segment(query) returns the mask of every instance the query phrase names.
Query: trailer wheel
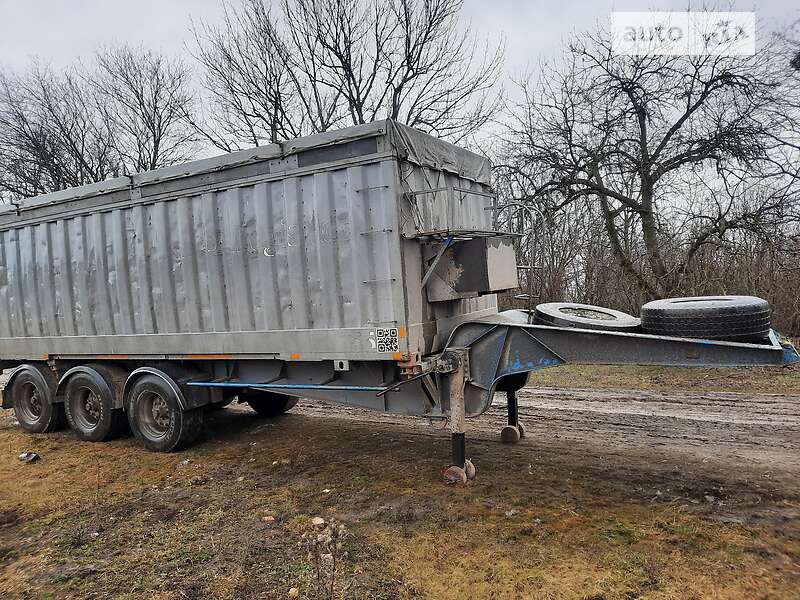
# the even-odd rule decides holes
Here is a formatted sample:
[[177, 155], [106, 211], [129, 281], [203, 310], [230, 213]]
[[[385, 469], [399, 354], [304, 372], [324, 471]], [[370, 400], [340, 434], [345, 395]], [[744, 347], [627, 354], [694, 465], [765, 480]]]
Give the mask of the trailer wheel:
[[123, 409], [113, 409], [114, 400], [110, 386], [103, 384], [87, 373], [79, 372], [71, 376], [66, 383], [64, 405], [66, 416], [71, 429], [77, 434], [80, 439], [94, 442], [105, 441], [119, 435], [125, 430], [126, 418]]
[[748, 296], [714, 296], [661, 299], [647, 303], [641, 309], [642, 327], [645, 332], [661, 335], [717, 340], [740, 341], [758, 341], [767, 337], [771, 328], [770, 315], [770, 307], [767, 301], [760, 298]]
[[129, 423], [134, 434], [149, 451], [169, 452], [187, 447], [195, 441], [202, 428], [204, 409], [184, 410], [174, 390], [160, 377], [153, 375], [144, 375], [134, 383], [128, 396], [127, 409]]
[[539, 324], [561, 327], [570, 327], [611, 331], [631, 332], [640, 329], [641, 321], [637, 318], [623, 312], [608, 308], [598, 306], [575, 303], [557, 302], [536, 305], [534, 313], [534, 321]]
[[23, 430], [32, 433], [43, 433], [52, 432], [63, 428], [66, 423], [63, 404], [53, 402], [53, 392], [56, 385], [50, 385], [40, 369], [35, 366], [31, 366], [22, 370], [15, 375], [10, 385], [10, 395], [14, 406], [15, 416]]
[[298, 398], [267, 391], [255, 390], [247, 390], [239, 394], [239, 401], [247, 403], [255, 411], [261, 416], [268, 417], [276, 417], [288, 411], [297, 404]]

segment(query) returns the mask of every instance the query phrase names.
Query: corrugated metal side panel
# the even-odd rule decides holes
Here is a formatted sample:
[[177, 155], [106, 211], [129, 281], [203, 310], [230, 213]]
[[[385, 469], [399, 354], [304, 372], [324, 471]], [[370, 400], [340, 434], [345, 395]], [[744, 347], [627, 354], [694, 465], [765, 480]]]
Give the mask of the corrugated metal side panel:
[[[399, 263], [393, 160], [329, 170], [196, 195], [176, 196], [155, 202], [35, 224], [0, 232], [0, 336], [8, 338], [359, 328], [394, 323], [405, 318]], [[234, 341], [226, 351], [236, 351]]]

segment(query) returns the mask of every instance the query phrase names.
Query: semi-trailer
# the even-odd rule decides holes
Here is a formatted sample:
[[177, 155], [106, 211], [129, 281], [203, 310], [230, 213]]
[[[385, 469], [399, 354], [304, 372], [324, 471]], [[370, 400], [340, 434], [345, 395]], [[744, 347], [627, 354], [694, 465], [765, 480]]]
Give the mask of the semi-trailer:
[[206, 411], [236, 399], [271, 417], [290, 409], [301, 396], [378, 410], [450, 420], [454, 466], [464, 466], [465, 419], [486, 412], [496, 391], [508, 392], [510, 440], [521, 435], [514, 392], [525, 384], [529, 372], [567, 362], [628, 363], [718, 366], [783, 364], [798, 359], [795, 350], [772, 331], [756, 343], [693, 338], [536, 323], [524, 311], [498, 313], [495, 293], [518, 287], [514, 236], [497, 227], [499, 205], [491, 185], [491, 164], [486, 158], [388, 119], [47, 194], [0, 207], [0, 367], [10, 371], [1, 406], [14, 409], [21, 426], [29, 432], [49, 432], [68, 424], [82, 440], [103, 442], [128, 427], [148, 450], [170, 451], [190, 445], [200, 431]]

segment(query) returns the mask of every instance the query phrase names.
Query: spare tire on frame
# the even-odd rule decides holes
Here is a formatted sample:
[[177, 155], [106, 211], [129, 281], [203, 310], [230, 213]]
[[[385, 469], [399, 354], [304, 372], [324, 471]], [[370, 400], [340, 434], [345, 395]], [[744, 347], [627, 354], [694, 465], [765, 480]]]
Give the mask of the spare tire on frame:
[[553, 302], [536, 305], [534, 313], [534, 323], [559, 327], [569, 327], [609, 331], [630, 332], [639, 331], [641, 323], [639, 319], [629, 314], [612, 309], [598, 306], [577, 303], [559, 302]]
[[768, 337], [771, 325], [769, 303], [763, 299], [751, 296], [701, 296], [663, 299], [646, 303], [641, 309], [642, 328], [644, 332], [660, 335], [727, 341], [750, 342], [759, 342]]
[[273, 418], [285, 413], [293, 408], [298, 402], [299, 398], [261, 389], [251, 388], [238, 392], [239, 402], [246, 402], [260, 416]]

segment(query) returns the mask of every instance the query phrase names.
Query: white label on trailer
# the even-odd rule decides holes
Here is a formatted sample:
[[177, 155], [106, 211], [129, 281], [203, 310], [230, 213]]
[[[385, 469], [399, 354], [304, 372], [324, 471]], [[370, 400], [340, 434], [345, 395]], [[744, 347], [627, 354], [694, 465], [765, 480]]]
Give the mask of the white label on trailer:
[[376, 328], [370, 335], [370, 343], [377, 352], [382, 353], [395, 353], [399, 352], [399, 341], [398, 328], [394, 327], [390, 328]]

